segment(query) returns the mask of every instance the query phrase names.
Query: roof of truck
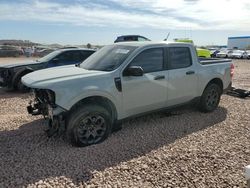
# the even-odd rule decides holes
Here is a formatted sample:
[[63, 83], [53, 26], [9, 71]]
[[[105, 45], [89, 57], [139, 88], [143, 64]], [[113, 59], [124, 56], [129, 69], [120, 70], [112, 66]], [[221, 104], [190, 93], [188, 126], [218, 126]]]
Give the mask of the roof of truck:
[[174, 42], [162, 41], [158, 42], [150, 41], [145, 41], [143, 42], [121, 42], [113, 44], [115, 45], [119, 45], [134, 46], [140, 47], [144, 46], [148, 46], [163, 45], [176, 44], [180, 44], [184, 45], [183, 44], [191, 46], [192, 46], [194, 45], [190, 43], [180, 42]]

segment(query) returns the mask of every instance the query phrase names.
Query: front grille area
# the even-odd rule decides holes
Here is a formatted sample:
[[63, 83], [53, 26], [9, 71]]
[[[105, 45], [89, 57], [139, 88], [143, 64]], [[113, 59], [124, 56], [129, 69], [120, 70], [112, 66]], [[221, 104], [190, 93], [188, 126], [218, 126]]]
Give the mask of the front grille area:
[[45, 89], [39, 89], [35, 90], [35, 95], [38, 101], [42, 103], [49, 104], [52, 106], [56, 105], [55, 104], [55, 95], [53, 91]]

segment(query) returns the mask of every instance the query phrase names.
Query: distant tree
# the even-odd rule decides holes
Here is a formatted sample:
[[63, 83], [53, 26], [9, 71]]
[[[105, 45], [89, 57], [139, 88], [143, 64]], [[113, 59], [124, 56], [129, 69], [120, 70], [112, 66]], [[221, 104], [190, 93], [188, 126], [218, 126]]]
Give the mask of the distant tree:
[[89, 42], [87, 45], [87, 48], [91, 48], [92, 46]]
[[250, 50], [250, 45], [245, 49]]

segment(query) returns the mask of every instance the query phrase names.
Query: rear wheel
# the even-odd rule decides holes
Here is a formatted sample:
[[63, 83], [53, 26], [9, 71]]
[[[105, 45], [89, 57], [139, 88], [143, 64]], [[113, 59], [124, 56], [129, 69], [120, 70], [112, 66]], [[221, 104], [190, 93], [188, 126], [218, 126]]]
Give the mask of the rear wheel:
[[82, 147], [90, 145], [99, 143], [105, 140], [109, 135], [111, 131], [111, 127], [112, 122], [110, 112], [109, 114], [108, 110], [101, 106], [94, 104], [87, 104], [78, 107], [74, 110], [73, 110], [69, 116], [67, 124], [67, 137], [71, 143], [77, 146]]
[[201, 97], [200, 102], [200, 110], [203, 112], [211, 112], [215, 110], [218, 107], [220, 100], [222, 92], [222, 90], [219, 85], [215, 84], [209, 84], [205, 89]]

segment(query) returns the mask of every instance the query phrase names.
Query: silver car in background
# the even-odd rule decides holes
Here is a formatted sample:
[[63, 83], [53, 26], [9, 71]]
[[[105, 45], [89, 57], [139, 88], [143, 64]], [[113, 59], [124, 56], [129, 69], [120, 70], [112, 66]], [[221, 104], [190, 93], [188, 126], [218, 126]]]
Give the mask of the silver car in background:
[[245, 52], [243, 56], [244, 59], [250, 59], [250, 50], [249, 50], [245, 51]]
[[243, 59], [246, 53], [246, 51], [240, 50], [233, 50], [233, 52], [231, 54], [231, 58], [239, 59]]
[[216, 55], [217, 58], [226, 58], [231, 57], [231, 55], [233, 51], [231, 50], [223, 49], [225, 50], [222, 50], [218, 53]]

